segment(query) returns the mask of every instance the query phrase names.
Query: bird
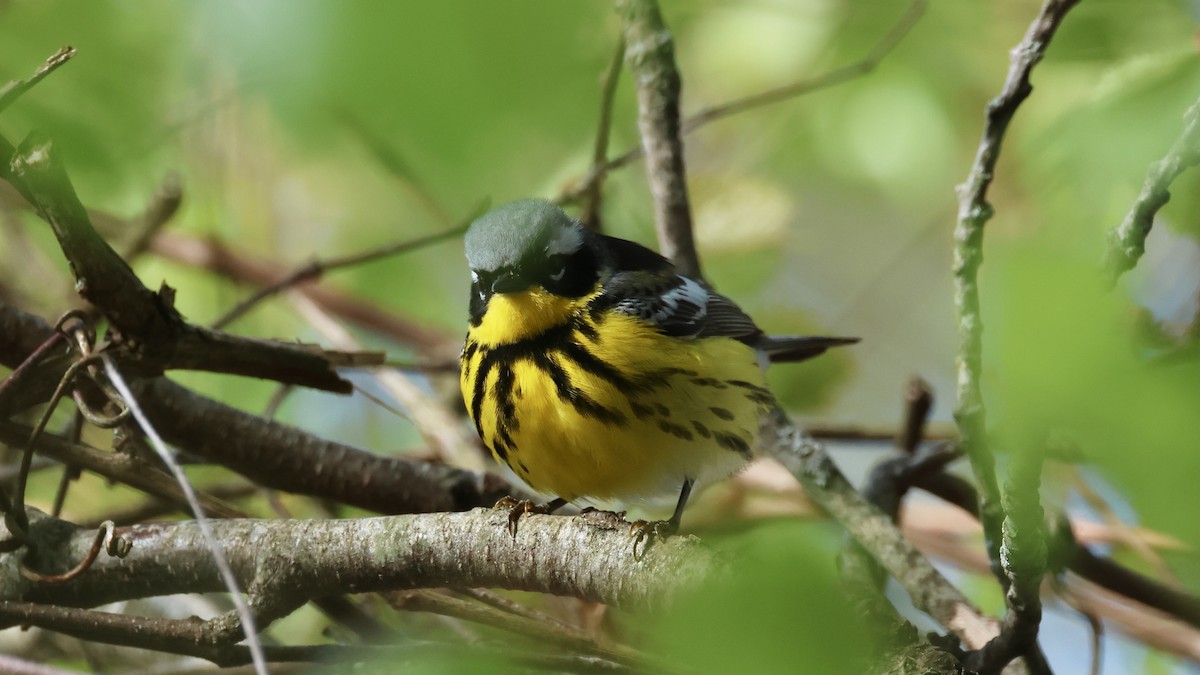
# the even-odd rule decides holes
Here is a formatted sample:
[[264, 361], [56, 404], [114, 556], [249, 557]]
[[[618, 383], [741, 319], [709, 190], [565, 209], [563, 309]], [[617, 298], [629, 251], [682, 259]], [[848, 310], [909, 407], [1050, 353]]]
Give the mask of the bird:
[[555, 497], [542, 504], [507, 497], [496, 505], [510, 507], [509, 530], [515, 538], [518, 519], [525, 513], [551, 513], [569, 503], [648, 502], [676, 496], [675, 510], [667, 521], [635, 521], [639, 542], [647, 536], [665, 536], [677, 532], [693, 486], [733, 475], [751, 460], [762, 418], [775, 404], [763, 373], [768, 363], [806, 360], [836, 346], [858, 342], [857, 337], [767, 336], [735, 302], [711, 289], [704, 281], [679, 274], [670, 260], [637, 243], [591, 231], [550, 201], [526, 199], [503, 204], [474, 220], [465, 234], [464, 247], [471, 278], [468, 330], [460, 358], [460, 388], [468, 414], [487, 449], [535, 491]]

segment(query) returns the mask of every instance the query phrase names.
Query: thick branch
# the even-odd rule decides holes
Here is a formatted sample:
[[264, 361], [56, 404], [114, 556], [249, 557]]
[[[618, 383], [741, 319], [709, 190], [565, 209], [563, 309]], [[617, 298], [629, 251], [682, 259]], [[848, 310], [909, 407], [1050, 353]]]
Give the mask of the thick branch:
[[[727, 572], [724, 561], [691, 537], [673, 537], [654, 544], [641, 560], [635, 560], [627, 523], [609, 513], [593, 512], [574, 517], [536, 516], [523, 518], [515, 539], [507, 533], [508, 513], [482, 509], [467, 513], [445, 513], [342, 520], [219, 520], [211, 524], [241, 584], [255, 598], [290, 608], [308, 599], [337, 594], [403, 589], [495, 587], [578, 597], [632, 610], [663, 609], [680, 593], [717, 579]], [[197, 524], [189, 521], [119, 527], [116, 534], [133, 543], [132, 551], [123, 559], [101, 556], [87, 572], [69, 584], [39, 585], [18, 575], [11, 554], [0, 556], [0, 599], [84, 607], [135, 598], [177, 593], [216, 592], [224, 590]], [[40, 573], [56, 572], [80, 558], [90, 546], [94, 533], [48, 517], [35, 518], [32, 532]]]
[[997, 621], [984, 615], [919, 552], [912, 545], [895, 526], [889, 517], [870, 504], [849, 483], [828, 457], [823, 448], [782, 418], [776, 418], [772, 432], [774, 436], [766, 447], [803, 485], [807, 494], [843, 526], [898, 582], [908, 593], [916, 606], [955, 634], [970, 648], [980, 648], [999, 633]]
[[132, 388], [152, 423], [167, 442], [234, 470], [266, 487], [319, 497], [381, 513], [419, 513], [437, 511], [457, 511], [492, 504], [513, 490], [502, 479], [445, 465], [397, 457], [382, 456], [318, 437], [295, 427], [247, 413], [199, 395], [164, 378], [139, 382]]
[[703, 278], [693, 236], [692, 220], [686, 182], [679, 113], [680, 77], [674, 62], [673, 38], [664, 23], [655, 0], [617, 0], [617, 7], [623, 21], [626, 46], [625, 57], [636, 86], [639, 112], [638, 121], [642, 146], [646, 156], [648, 178], [655, 205], [656, 224], [661, 253], [673, 261], [680, 273], [698, 279]]
[[[235, 470], [265, 486], [328, 499], [382, 513], [402, 513], [436, 511], [459, 511], [493, 503], [513, 490], [499, 477], [411, 459], [381, 456], [317, 437], [292, 426], [267, 420], [201, 396], [162, 377], [134, 383], [133, 390], [155, 427], [170, 444]], [[0, 304], [0, 364], [15, 366], [28, 355], [19, 351], [35, 342], [29, 339], [13, 340], [11, 330], [18, 327], [44, 339], [53, 330], [43, 322], [12, 307]]]
[[33, 135], [22, 144], [12, 162], [12, 176], [40, 214], [50, 224], [69, 263], [80, 295], [101, 310], [112, 324], [124, 348], [136, 355], [140, 372], [153, 373], [172, 368], [194, 369], [264, 378], [343, 393], [351, 392], [350, 383], [338, 377], [334, 369], [335, 362], [323, 350], [298, 345], [237, 337], [189, 325], [173, 307], [173, 291], [153, 292], [144, 286], [126, 262], [98, 235], [74, 190], [52, 142]]

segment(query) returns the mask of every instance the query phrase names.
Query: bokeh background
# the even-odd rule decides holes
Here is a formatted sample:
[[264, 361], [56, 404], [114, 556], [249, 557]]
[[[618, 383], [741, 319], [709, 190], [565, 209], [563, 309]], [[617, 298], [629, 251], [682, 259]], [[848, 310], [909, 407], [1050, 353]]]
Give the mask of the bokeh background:
[[[126, 219], [140, 212], [167, 176], [177, 176], [185, 201], [168, 229], [288, 266], [443, 231], [486, 204], [527, 196], [556, 197], [588, 171], [600, 104], [600, 79], [615, 49], [620, 27], [608, 1], [412, 2], [281, 0], [199, 2], [0, 0], [0, 81], [24, 77], [61, 45], [71, 44], [79, 55], [0, 116], [0, 131], [14, 143], [36, 128], [55, 139], [85, 205]], [[1149, 164], [1171, 147], [1200, 91], [1195, 7], [1185, 0], [1084, 0], [1065, 22], [1005, 143], [994, 187], [981, 281], [985, 323], [985, 392], [999, 449], [1068, 447], [1081, 465], [1049, 464], [1045, 502], [1099, 520], [1077, 496], [1080, 475], [1127, 523], [1162, 533], [1171, 546], [1150, 563], [1119, 544], [1111, 552], [1132, 566], [1199, 588], [1200, 371], [1196, 344], [1200, 259], [1197, 175], [1184, 174], [1160, 218], [1142, 265], [1109, 292], [1098, 269], [1107, 231], [1129, 210]], [[999, 90], [1014, 46], [1039, 7], [1035, 0], [932, 1], [908, 35], [871, 73], [848, 83], [714, 122], [687, 137], [688, 165], [699, 245], [709, 278], [772, 331], [861, 335], [860, 346], [771, 375], [783, 401], [810, 424], [889, 428], [899, 423], [901, 386], [912, 373], [928, 379], [937, 395], [934, 430], [951, 424], [956, 343], [951, 271], [956, 184], [963, 181], [977, 145], [985, 102]], [[900, 0], [663, 0], [663, 13], [675, 33], [686, 113], [821, 74], [864, 58], [910, 7]], [[838, 532], [826, 523], [793, 528], [776, 522], [730, 544], [751, 549], [795, 601], [765, 588], [746, 589], [696, 612], [739, 620], [646, 628], [667, 648], [709, 668], [747, 658], [743, 648], [779, 656], [778, 668], [806, 659], [838, 673], [855, 626], [831, 591]], [[459, 240], [453, 238], [406, 255], [333, 273], [322, 282], [443, 333], [452, 359], [464, 328], [468, 281]], [[29, 215], [7, 210], [0, 214], [0, 278], [5, 295], [30, 310], [54, 317], [73, 302], [69, 275], [48, 228]], [[407, 421], [363, 400], [300, 392], [287, 400], [278, 417], [332, 438], [385, 453], [419, 450], [422, 439]], [[147, 286], [172, 285], [181, 311], [194, 322], [211, 323], [250, 290], [198, 267], [148, 254], [135, 267]], [[606, 185], [602, 222], [609, 233], [653, 244], [652, 208], [640, 163], [615, 171]], [[1059, 673], [1087, 672], [1087, 623], [1063, 609], [1049, 618], [1044, 640]], [[243, 334], [321, 342], [321, 336], [286, 302], [274, 300], [230, 327]], [[178, 379], [236, 406], [260, 411], [273, 393], [271, 384], [183, 373]], [[1174, 658], [1111, 636], [1105, 673], [1187, 670]], [[633, 88], [625, 75], [616, 90], [611, 146], [614, 155], [637, 144]], [[65, 511], [80, 517], [130, 495], [85, 479]], [[849, 472], [859, 474], [884, 446], [834, 448]], [[1002, 606], [990, 581], [965, 573], [956, 576], [987, 609]], [[365, 330], [356, 337], [400, 362], [413, 357], [406, 347]], [[319, 618], [302, 615], [274, 628], [276, 634], [319, 632]], [[57, 475], [39, 475], [33, 503], [52, 501]], [[756, 613], [765, 618], [740, 633], [720, 633]]]

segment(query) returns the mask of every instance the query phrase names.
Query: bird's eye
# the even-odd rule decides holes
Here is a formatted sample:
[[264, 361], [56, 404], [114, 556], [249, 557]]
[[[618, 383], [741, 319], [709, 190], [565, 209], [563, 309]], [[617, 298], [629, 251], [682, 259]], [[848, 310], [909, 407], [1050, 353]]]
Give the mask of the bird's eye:
[[549, 276], [551, 281], [558, 282], [564, 278], [566, 271], [566, 260], [564, 256], [555, 255], [550, 258], [550, 264], [549, 268], [553, 270]]

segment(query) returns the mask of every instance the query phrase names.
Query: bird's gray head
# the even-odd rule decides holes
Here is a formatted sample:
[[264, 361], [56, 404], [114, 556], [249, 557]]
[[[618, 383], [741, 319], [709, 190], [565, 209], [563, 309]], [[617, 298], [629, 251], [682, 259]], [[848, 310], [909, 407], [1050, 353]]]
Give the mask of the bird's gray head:
[[488, 212], [472, 223], [465, 236], [465, 250], [472, 277], [472, 319], [482, 315], [488, 301], [494, 293], [514, 293], [538, 287], [556, 295], [567, 297], [581, 297], [593, 291], [598, 276], [597, 261], [591, 235], [579, 222], [571, 218], [558, 207], [544, 200], [528, 199], [505, 204]]
[[552, 256], [568, 256], [579, 250], [583, 244], [583, 228], [558, 207], [544, 200], [526, 199], [504, 204], [488, 212], [473, 222], [465, 236], [465, 250], [470, 268], [477, 272], [498, 272], [505, 269], [516, 269], [538, 263]]

